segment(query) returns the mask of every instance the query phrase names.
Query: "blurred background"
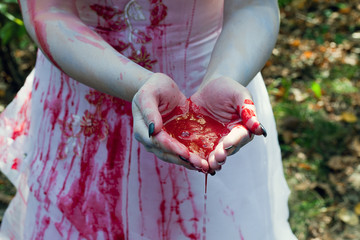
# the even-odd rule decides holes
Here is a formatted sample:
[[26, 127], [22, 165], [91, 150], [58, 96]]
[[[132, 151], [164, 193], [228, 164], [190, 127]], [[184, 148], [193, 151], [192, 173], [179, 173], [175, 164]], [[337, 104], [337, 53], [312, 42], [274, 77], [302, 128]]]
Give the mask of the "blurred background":
[[[292, 193], [289, 200], [291, 228], [300, 240], [309, 239], [313, 240], [360, 239], [360, 63], [360, 1], [314, 0], [279, 0], [281, 15], [281, 26], [278, 41], [271, 57], [262, 71], [267, 85], [275, 114], [281, 147], [285, 174]], [[0, 0], [0, 113], [5, 108], [23, 84], [25, 78], [34, 66], [35, 61], [36, 47], [27, 35], [21, 17], [19, 7], [16, 0]], [[13, 187], [4, 176], [0, 175], [0, 219], [15, 191]]]

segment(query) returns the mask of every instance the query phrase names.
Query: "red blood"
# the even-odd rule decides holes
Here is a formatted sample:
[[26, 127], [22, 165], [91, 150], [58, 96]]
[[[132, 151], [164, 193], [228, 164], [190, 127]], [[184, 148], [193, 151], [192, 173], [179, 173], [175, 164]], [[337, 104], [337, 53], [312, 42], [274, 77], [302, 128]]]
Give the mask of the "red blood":
[[13, 161], [13, 165], [12, 165], [11, 169], [17, 170], [18, 168], [18, 164], [20, 160], [17, 158], [16, 157]]
[[241, 118], [244, 124], [246, 124], [249, 120], [250, 119], [254, 116], [255, 116], [255, 114], [253, 110], [246, 108], [244, 108], [241, 112]]
[[255, 122], [251, 128], [250, 130], [253, 134], [254, 132], [255, 134], [256, 128], [257, 130], [260, 124], [257, 122]]
[[244, 104], [254, 105], [253, 101], [249, 99], [245, 99]]
[[183, 108], [177, 108], [168, 116], [164, 120], [164, 124], [163, 129], [170, 134], [170, 136], [182, 143], [192, 152], [199, 155], [202, 158], [206, 159], [216, 146], [222, 137], [226, 136], [230, 131], [228, 125], [218, 121], [204, 114], [200, 113], [201, 109], [189, 100], [187, 101], [188, 107], [188, 112]]

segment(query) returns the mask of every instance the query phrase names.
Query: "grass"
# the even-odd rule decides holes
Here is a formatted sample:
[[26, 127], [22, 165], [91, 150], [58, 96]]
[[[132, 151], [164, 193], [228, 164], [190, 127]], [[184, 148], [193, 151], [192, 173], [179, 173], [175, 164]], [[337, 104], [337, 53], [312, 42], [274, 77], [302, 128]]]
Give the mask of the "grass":
[[[347, 231], [355, 231], [338, 219], [336, 215], [340, 208], [344, 206], [350, 209], [360, 201], [360, 196], [352, 188], [346, 188], [346, 192], [341, 195], [333, 184], [329, 182], [329, 176], [335, 172], [328, 165], [328, 161], [334, 156], [346, 156], [352, 154], [348, 146], [360, 125], [358, 120], [350, 122], [340, 120], [333, 116], [340, 116], [343, 111], [350, 111], [359, 120], [359, 108], [353, 101], [352, 94], [358, 94], [360, 89], [353, 81], [359, 77], [359, 70], [357, 66], [342, 64], [331, 69], [328, 74], [322, 74], [318, 72], [313, 73], [313, 81], [301, 81], [287, 77], [277, 78], [268, 85], [268, 89], [272, 98], [275, 117], [278, 123], [280, 144], [282, 151], [286, 179], [292, 191], [289, 201], [290, 213], [290, 226], [299, 239], [347, 239], [339, 237], [346, 227]], [[296, 93], [305, 95], [299, 102], [294, 95], [294, 89], [300, 90]], [[316, 235], [323, 236], [322, 238], [315, 238]], [[339, 172], [346, 171], [342, 168]], [[313, 84], [316, 80], [317, 86]], [[337, 179], [341, 183], [342, 179]]]

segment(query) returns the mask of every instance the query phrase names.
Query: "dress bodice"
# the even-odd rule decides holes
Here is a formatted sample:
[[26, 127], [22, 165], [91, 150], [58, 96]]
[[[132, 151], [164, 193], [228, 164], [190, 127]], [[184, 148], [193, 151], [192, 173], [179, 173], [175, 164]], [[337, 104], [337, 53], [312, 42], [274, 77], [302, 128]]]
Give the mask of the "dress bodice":
[[[132, 0], [128, 1], [120, 0], [77, 0], [77, 7], [83, 21], [88, 25], [100, 32], [110, 34], [117, 34], [135, 42], [145, 42], [149, 41], [153, 34], [152, 30], [158, 29], [157, 34], [161, 34], [166, 30], [171, 36], [173, 45], [191, 40], [191, 42], [200, 41], [210, 35], [220, 27], [222, 15], [223, 1], [219, 0], [196, 0], [192, 1], [170, 0]], [[188, 27], [192, 29], [190, 34], [185, 34]]]
[[[83, 22], [92, 28], [119, 52], [140, 65], [152, 71], [164, 72], [172, 77], [179, 76], [179, 72], [183, 72], [183, 76], [175, 80], [188, 96], [194, 92], [199, 83], [199, 77], [204, 75], [210, 55], [221, 29], [223, 1], [215, 0], [196, 0], [192, 1], [168, 0], [133, 0], [129, 1], [117, 0], [76, 0], [77, 8]], [[191, 73], [196, 73], [197, 78], [192, 77]], [[206, 64], [194, 64], [202, 62]]]

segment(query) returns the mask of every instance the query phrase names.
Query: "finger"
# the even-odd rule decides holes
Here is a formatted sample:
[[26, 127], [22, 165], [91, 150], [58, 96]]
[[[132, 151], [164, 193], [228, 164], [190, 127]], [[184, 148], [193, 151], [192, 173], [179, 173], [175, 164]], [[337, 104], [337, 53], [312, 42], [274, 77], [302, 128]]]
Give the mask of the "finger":
[[225, 150], [223, 146], [223, 142], [221, 141], [215, 148], [213, 152], [209, 155], [208, 161], [209, 163], [209, 167], [214, 170], [218, 171], [220, 170], [222, 165], [225, 163], [227, 155], [227, 151]]
[[185, 159], [181, 159], [180, 157], [170, 153], [163, 152], [157, 148], [147, 148], [147, 151], [155, 154], [157, 158], [166, 162], [183, 166], [191, 170], [197, 170], [190, 162]]
[[209, 167], [208, 161], [202, 158], [196, 154], [195, 154], [191, 152], [190, 151], [190, 155], [188, 159], [189, 161], [192, 165], [195, 168], [200, 172], [206, 173], [208, 172], [210, 168]]
[[257, 135], [263, 135], [266, 137], [267, 134], [265, 129], [260, 123], [257, 118], [255, 105], [251, 99], [252, 98], [245, 98], [239, 110], [239, 114], [241, 118], [242, 122], [247, 128], [251, 132]]
[[148, 131], [148, 127], [145, 123], [142, 115], [139, 109], [135, 103], [133, 103], [132, 106], [133, 119], [133, 123], [134, 135], [137, 141], [141, 142], [142, 144], [146, 146], [150, 146], [153, 144], [151, 138], [149, 138]]
[[235, 153], [236, 152], [243, 146], [252, 140], [253, 136], [253, 134], [246, 128], [242, 125], [236, 125], [230, 132], [229, 134], [224, 137], [222, 141], [223, 147], [223, 149], [227, 151], [227, 155], [230, 155]]
[[164, 152], [169, 153], [176, 155], [181, 156], [187, 159], [191, 156], [190, 155], [188, 148], [184, 145], [171, 136], [166, 132], [162, 130], [159, 133], [151, 138], [153, 145], [160, 149]]
[[159, 101], [152, 91], [145, 91], [144, 89], [140, 89], [138, 93], [135, 96], [133, 101], [136, 105], [136, 107], [140, 110], [144, 123], [148, 128], [148, 136], [152, 136], [160, 132], [163, 124], [161, 115], [158, 109], [159, 105]]

